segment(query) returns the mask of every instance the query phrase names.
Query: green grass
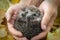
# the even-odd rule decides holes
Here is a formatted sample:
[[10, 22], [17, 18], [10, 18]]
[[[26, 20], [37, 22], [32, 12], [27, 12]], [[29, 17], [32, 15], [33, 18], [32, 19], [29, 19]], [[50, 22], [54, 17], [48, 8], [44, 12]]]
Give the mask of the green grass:
[[8, 0], [0, 0], [0, 9], [8, 9], [9, 5], [10, 4], [6, 1]]

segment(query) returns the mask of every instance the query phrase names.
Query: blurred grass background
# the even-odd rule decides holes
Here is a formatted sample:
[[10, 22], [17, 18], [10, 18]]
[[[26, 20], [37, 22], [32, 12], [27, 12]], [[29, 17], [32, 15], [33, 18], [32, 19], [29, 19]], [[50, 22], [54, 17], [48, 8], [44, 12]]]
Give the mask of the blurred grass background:
[[[14, 39], [10, 33], [9, 33], [6, 23], [5, 13], [9, 6], [9, 4], [7, 0], [0, 0], [0, 40], [14, 40]], [[57, 17], [51, 30], [48, 34], [47, 36], [47, 40], [60, 40], [60, 6], [58, 9], [58, 16]], [[18, 3], [20, 1], [18, 0], [10, 0], [12, 4]]]

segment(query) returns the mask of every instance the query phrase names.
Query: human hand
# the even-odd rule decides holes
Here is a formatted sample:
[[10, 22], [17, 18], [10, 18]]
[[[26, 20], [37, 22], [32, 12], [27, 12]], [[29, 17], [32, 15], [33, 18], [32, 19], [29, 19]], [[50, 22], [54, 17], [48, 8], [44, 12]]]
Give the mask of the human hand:
[[31, 39], [32, 40], [38, 40], [44, 38], [50, 30], [53, 24], [55, 19], [56, 19], [57, 15], [57, 6], [52, 4], [45, 1], [44, 0], [40, 6], [39, 7], [39, 11], [40, 9], [41, 13], [43, 16], [41, 23], [41, 28], [43, 31], [43, 32], [36, 36]]
[[22, 38], [14, 36], [13, 37], [17, 40], [29, 40], [25, 37], [20, 37]]
[[28, 39], [22, 36], [24, 35], [19, 31], [18, 32], [15, 28], [14, 30], [14, 22], [17, 17], [17, 14], [19, 10], [23, 10], [21, 9], [24, 7], [20, 6], [20, 4], [16, 4], [16, 5], [9, 6], [11, 7], [7, 10], [6, 14], [7, 24], [9, 32], [14, 36], [15, 36], [14, 38], [17, 39], [15, 38], [16, 36], [18, 40], [19, 38], [19, 40], [22, 39]]
[[39, 8], [43, 16], [41, 23], [41, 27], [43, 31], [44, 30], [49, 29], [46, 27], [51, 27], [53, 25], [55, 18], [56, 20], [57, 14], [57, 8], [58, 6], [45, 1], [43, 2], [42, 3]]

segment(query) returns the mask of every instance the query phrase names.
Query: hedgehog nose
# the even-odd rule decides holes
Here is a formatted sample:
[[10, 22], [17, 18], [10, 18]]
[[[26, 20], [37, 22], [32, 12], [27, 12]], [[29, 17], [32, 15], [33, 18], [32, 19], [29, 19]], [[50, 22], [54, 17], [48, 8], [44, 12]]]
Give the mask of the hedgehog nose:
[[28, 16], [27, 19], [31, 19], [29, 20], [35, 19], [31, 16]]
[[31, 19], [30, 15], [29, 17], [28, 15], [27, 19]]

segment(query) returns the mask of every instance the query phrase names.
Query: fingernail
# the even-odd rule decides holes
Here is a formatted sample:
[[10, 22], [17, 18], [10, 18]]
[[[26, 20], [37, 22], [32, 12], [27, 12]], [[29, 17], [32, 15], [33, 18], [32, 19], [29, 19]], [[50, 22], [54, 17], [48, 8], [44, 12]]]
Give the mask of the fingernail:
[[46, 30], [46, 26], [44, 24], [42, 27], [42, 30]]

